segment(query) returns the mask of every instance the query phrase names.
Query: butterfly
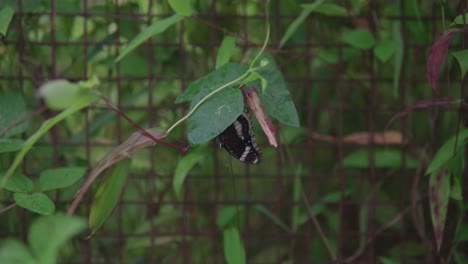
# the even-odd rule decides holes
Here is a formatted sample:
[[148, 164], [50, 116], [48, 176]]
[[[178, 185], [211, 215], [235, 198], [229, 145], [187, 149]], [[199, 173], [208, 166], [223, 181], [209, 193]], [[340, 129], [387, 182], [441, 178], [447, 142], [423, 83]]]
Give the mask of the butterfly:
[[225, 149], [234, 157], [248, 164], [257, 164], [261, 162], [263, 157], [261, 152], [256, 142], [254, 133], [252, 123], [248, 115], [248, 111], [244, 110], [240, 116], [230, 125], [221, 133], [217, 136], [219, 145]]

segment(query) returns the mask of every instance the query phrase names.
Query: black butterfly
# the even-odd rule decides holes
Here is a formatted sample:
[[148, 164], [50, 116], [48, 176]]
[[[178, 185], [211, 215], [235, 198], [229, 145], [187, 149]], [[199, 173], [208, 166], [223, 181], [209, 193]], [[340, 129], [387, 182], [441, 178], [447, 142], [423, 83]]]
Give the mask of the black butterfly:
[[255, 137], [252, 126], [252, 123], [245, 109], [244, 112], [229, 126], [221, 133], [218, 136], [218, 140], [220, 147], [224, 147], [231, 155], [243, 162], [250, 164], [257, 164], [261, 162], [262, 158], [262, 154], [256, 142]]

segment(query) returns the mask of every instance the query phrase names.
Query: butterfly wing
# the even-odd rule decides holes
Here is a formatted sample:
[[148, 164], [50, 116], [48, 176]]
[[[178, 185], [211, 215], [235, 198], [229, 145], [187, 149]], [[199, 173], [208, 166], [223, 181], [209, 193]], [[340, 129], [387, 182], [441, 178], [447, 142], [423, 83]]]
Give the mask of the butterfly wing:
[[243, 112], [239, 117], [218, 136], [219, 141], [220, 145], [224, 148], [234, 157], [246, 163], [251, 164], [257, 164], [261, 162], [262, 158], [262, 154], [256, 142], [251, 122], [247, 113]]

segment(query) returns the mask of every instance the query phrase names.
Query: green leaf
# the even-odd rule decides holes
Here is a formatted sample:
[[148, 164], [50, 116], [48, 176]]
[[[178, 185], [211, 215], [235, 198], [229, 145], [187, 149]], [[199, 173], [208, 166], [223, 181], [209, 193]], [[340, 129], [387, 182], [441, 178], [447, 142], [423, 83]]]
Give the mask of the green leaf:
[[[0, 111], [1, 115], [0, 120], [0, 133], [12, 124], [16, 122], [22, 118], [27, 114], [25, 101], [20, 93], [14, 92], [6, 93], [0, 94]], [[8, 137], [14, 135], [24, 132], [27, 128], [29, 122], [23, 122], [12, 127], [4, 134]]]
[[456, 233], [456, 241], [468, 241], [468, 224], [464, 223], [462, 223], [459, 227]]
[[18, 153], [9, 168], [5, 176], [0, 183], [0, 188], [3, 188], [6, 182], [14, 172], [19, 165], [22, 161], [24, 157], [36, 142], [56, 124], [65, 118], [80, 110], [89, 105], [96, 99], [96, 96], [90, 92], [85, 94], [87, 95], [78, 97], [76, 101], [69, 107], [54, 117], [49, 119], [42, 123], [41, 127], [30, 137], [26, 141], [23, 145], [23, 147]]
[[349, 31], [342, 35], [341, 40], [345, 43], [350, 45], [355, 48], [363, 50], [366, 50], [372, 48], [375, 44], [375, 39], [371, 32], [367, 30], [361, 29], [357, 29]]
[[9, 6], [6, 6], [0, 9], [0, 35], [6, 36], [9, 25], [13, 18], [14, 13], [14, 9]]
[[219, 229], [224, 230], [231, 227], [239, 227], [237, 226], [241, 223], [238, 222], [239, 218], [240, 220], [244, 219], [245, 207], [246, 206], [233, 205], [231, 206], [225, 206], [220, 209], [217, 215], [216, 219], [216, 223]]
[[[464, 13], [466, 14], [461, 14], [456, 17], [453, 22], [454, 23], [458, 25], [461, 25], [468, 24], [468, 13]], [[464, 16], [466, 20], [466, 23], [463, 18]]]
[[80, 88], [78, 84], [70, 82], [66, 80], [54, 80], [44, 83], [39, 89], [39, 96], [43, 97], [48, 107], [54, 110], [61, 110], [65, 109], [74, 103], [80, 93]]
[[229, 62], [229, 61], [233, 55], [236, 47], [236, 39], [232, 37], [228, 36], [225, 36], [218, 50], [216, 61], [216, 67], [217, 69]]
[[115, 62], [119, 61], [129, 53], [144, 42], [155, 35], [164, 32], [168, 28], [183, 19], [184, 17], [178, 14], [175, 14], [170, 17], [161, 20], [154, 23], [150, 26], [139, 33], [136, 37], [132, 39], [128, 45], [117, 58]]
[[48, 196], [43, 193], [35, 193], [31, 194], [23, 193], [14, 193], [14, 199], [17, 204], [18, 205], [33, 212], [40, 214], [47, 215], [52, 214], [55, 210], [55, 206]]
[[97, 190], [91, 207], [89, 218], [89, 226], [91, 230], [92, 234], [98, 230], [113, 210], [117, 204], [124, 185], [127, 178], [128, 172], [130, 165], [130, 160], [123, 160], [118, 163], [115, 167], [111, 169], [108, 175], [106, 175]]
[[178, 198], [181, 198], [181, 194], [184, 182], [187, 175], [190, 170], [206, 156], [207, 150], [205, 147], [201, 147], [192, 149], [190, 153], [183, 157], [178, 163], [175, 170], [173, 180], [173, 188], [175, 193]]
[[237, 228], [231, 228], [224, 230], [223, 235], [224, 255], [226, 260], [228, 264], [241, 264], [246, 263], [246, 259], [245, 250], [239, 232]]
[[28, 234], [28, 241], [34, 254], [38, 259], [38, 263], [58, 263], [59, 249], [65, 245], [68, 240], [82, 231], [86, 229], [86, 221], [82, 218], [67, 216], [61, 213], [50, 216], [43, 216], [38, 219], [32, 224]]
[[[24, 175], [18, 172], [17, 172], [11, 176], [5, 184], [4, 189], [14, 192], [21, 192], [28, 193], [32, 191], [34, 187], [34, 184], [32, 180]], [[1, 172], [0, 174], [2, 178], [4, 177], [5, 173], [6, 172]]]
[[16, 139], [0, 138], [0, 153], [12, 152], [20, 150], [24, 142], [23, 140]]
[[[200, 144], [204, 143], [220, 134], [223, 131], [242, 113], [244, 106], [243, 96], [240, 89], [231, 87], [222, 90], [211, 97], [207, 100], [192, 114], [188, 120], [188, 139], [191, 144]], [[193, 100], [190, 109], [192, 109], [205, 95], [202, 93]]]
[[465, 141], [468, 136], [468, 129], [463, 129], [459, 134], [454, 136], [448, 140], [442, 145], [433, 158], [431, 162], [428, 166], [426, 171], [426, 175], [431, 174], [438, 170], [454, 157], [454, 154], [457, 152], [463, 151], [461, 147], [465, 145]]
[[76, 183], [80, 179], [84, 176], [86, 169], [85, 167], [66, 167], [62, 168], [56, 168], [47, 170], [42, 172], [39, 179], [39, 187], [41, 191], [65, 188], [70, 186]]
[[1, 243], [0, 250], [0, 261], [3, 263], [12, 263], [31, 264], [35, 264], [37, 263], [34, 259], [31, 253], [27, 247], [21, 242], [17, 240], [12, 238], [8, 238]]
[[468, 50], [460, 50], [462, 51], [453, 52], [452, 54], [457, 60], [459, 64], [461, 72], [461, 76], [463, 79], [468, 70]]
[[[419, 162], [410, 156], [408, 155], [403, 155], [403, 151], [396, 149], [376, 149], [374, 152], [374, 166], [377, 168], [391, 168], [395, 169], [403, 167], [403, 162], [402, 158], [405, 157], [405, 168], [416, 168], [419, 166]], [[363, 149], [352, 152], [343, 159], [343, 166], [346, 168], [368, 168], [370, 165], [370, 161], [371, 159], [369, 150]]]
[[262, 86], [265, 81], [268, 85], [265, 91], [260, 94], [261, 101], [267, 113], [281, 122], [287, 125], [298, 127], [300, 124], [298, 114], [291, 96], [287, 88], [286, 83], [281, 72], [276, 67], [273, 62], [267, 65], [256, 72], [264, 79], [259, 86]]
[[[348, 16], [348, 11], [345, 7], [341, 6], [331, 3], [322, 3], [322, 4], [315, 8], [316, 9], [312, 11], [315, 13], [318, 13], [330, 16]], [[305, 6], [307, 4], [305, 4], [301, 6]]]
[[374, 48], [374, 55], [383, 63], [385, 63], [391, 58], [395, 51], [395, 44], [393, 40], [384, 40], [379, 42], [378, 42], [376, 46]]
[[397, 264], [401, 262], [399, 261], [395, 261], [389, 258], [383, 257], [379, 257], [379, 261], [380, 260], [382, 264]]
[[168, 1], [173, 10], [178, 14], [184, 16], [190, 16], [192, 15], [194, 11], [191, 5], [192, 0], [170, 0]]
[[[208, 94], [220, 87], [241, 77], [247, 72], [249, 68], [245, 65], [234, 63], [227, 63], [214, 71], [202, 77], [196, 81], [190, 84], [184, 92], [176, 98], [176, 103], [180, 103], [188, 101], [194, 100], [196, 96], [203, 97]], [[231, 85], [233, 86], [236, 84], [241, 84], [237, 82]]]
[[434, 234], [438, 250], [440, 250], [442, 244], [446, 217], [448, 207], [448, 203], [450, 195], [450, 176], [445, 169], [441, 168], [440, 170], [430, 174], [429, 185], [429, 196], [431, 216], [433, 226]]
[[304, 23], [305, 20], [309, 15], [311, 13], [325, 1], [323, 0], [318, 0], [314, 2], [315, 3], [300, 5], [303, 9], [300, 14], [288, 27], [285, 33], [280, 42], [280, 49], [284, 45], [297, 30], [300, 25]]

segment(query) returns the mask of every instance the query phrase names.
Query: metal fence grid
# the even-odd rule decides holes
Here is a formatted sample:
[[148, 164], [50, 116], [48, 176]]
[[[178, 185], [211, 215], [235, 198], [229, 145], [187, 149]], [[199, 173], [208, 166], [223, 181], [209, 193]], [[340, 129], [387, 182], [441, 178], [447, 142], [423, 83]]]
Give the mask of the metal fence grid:
[[[401, 264], [414, 256], [414, 240], [427, 250], [419, 258], [420, 262], [435, 263], [436, 254], [429, 229], [423, 231], [424, 239], [417, 232], [410, 206], [416, 181], [423, 185], [422, 172], [402, 167], [393, 171], [376, 167], [374, 154], [378, 146], [372, 141], [364, 146], [343, 142], [345, 136], [357, 132], [377, 133], [386, 130], [390, 119], [413, 102], [431, 96], [425, 72], [427, 52], [434, 38], [442, 32], [440, 3], [416, 3], [425, 12], [417, 14], [402, 7], [405, 1], [370, 1], [360, 15], [350, 18], [311, 13], [289, 43], [279, 50], [278, 45], [287, 27], [299, 14], [301, 8], [285, 8], [293, 2], [274, 0], [271, 4], [271, 40], [267, 49], [281, 69], [295, 102], [301, 121], [302, 129], [292, 130], [276, 123], [281, 147], [274, 149], [257, 133], [266, 160], [258, 167], [240, 165], [212, 143], [210, 149], [211, 173], [195, 172], [187, 176], [182, 200], [172, 195], [173, 168], [180, 156], [175, 150], [145, 149], [132, 157], [134, 167], [116, 209], [98, 232], [88, 239], [77, 237], [63, 255], [67, 263], [224, 263], [222, 234], [217, 226], [217, 218], [221, 209], [231, 205], [241, 211], [241, 234], [250, 263], [329, 263], [329, 258], [314, 256], [319, 248], [326, 252], [312, 220], [305, 220], [296, 233], [283, 230], [271, 218], [259, 211], [258, 205], [287, 222], [294, 206], [320, 211], [317, 218], [336, 249], [338, 260], [343, 261], [356, 253], [362, 243], [368, 243], [351, 263], [377, 263], [390, 244], [399, 252]], [[216, 53], [225, 32], [236, 35], [241, 53], [247, 54], [261, 47], [264, 31], [263, 1], [212, 1], [198, 6], [201, 11], [195, 18], [181, 22], [176, 28], [146, 42], [134, 52], [138, 54], [114, 66], [89, 55], [94, 53], [107, 54], [103, 60], [117, 56], [132, 32], [136, 35], [143, 25], [149, 25], [157, 18], [167, 17], [171, 11], [164, 1], [125, 1], [119, 0], [87, 1], [19, 1], [8, 36], [3, 39], [3, 58], [16, 61], [16, 68], [0, 73], [0, 92], [16, 89], [28, 99], [28, 109], [39, 110], [42, 104], [33, 100], [36, 87], [45, 81], [58, 78], [79, 81], [98, 74], [103, 92], [116, 102], [120, 109], [145, 127], [166, 127], [181, 117], [188, 107], [161, 100], [160, 87], [167, 84], [178, 89], [168, 98], [174, 98], [193, 81], [214, 69]], [[27, 158], [22, 170], [30, 177], [36, 177], [42, 161], [51, 167], [84, 163], [89, 168], [112, 147], [136, 130], [125, 121], [100, 104], [77, 113], [74, 121], [82, 124], [83, 136], [70, 141], [72, 134], [64, 124], [58, 124], [39, 145], [49, 156]], [[398, 25], [403, 40], [404, 54], [395, 97], [388, 97], [394, 83], [393, 68], [381, 64], [371, 51], [362, 51], [355, 61], [346, 61], [348, 46], [338, 41], [333, 28], [341, 29], [348, 28], [367, 28], [379, 35], [380, 29]], [[416, 111], [391, 123], [390, 128], [399, 131], [407, 143], [396, 148], [403, 151], [402, 159], [425, 147], [430, 152], [441, 143], [445, 125], [457, 125], [457, 109], [440, 113], [430, 108]], [[29, 224], [37, 216], [18, 207], [5, 214], [0, 233], [1, 238], [18, 237], [27, 242]], [[369, 152], [369, 167], [350, 170], [344, 162], [347, 155], [360, 148]], [[181, 215], [171, 220], [173, 224], [161, 226], [155, 221], [141, 231], [136, 228], [140, 219], [155, 219], [165, 210], [180, 210]], [[452, 68], [442, 72], [443, 92], [464, 87]], [[299, 174], [310, 204], [294, 198], [293, 186]], [[87, 195], [75, 214], [87, 217], [96, 189], [96, 185]], [[448, 15], [464, 13], [466, 2], [446, 1], [444, 7]], [[71, 196], [57, 192], [52, 194], [58, 210], [67, 210]], [[137, 86], [145, 87], [147, 97], [125, 102]], [[326, 60], [323, 50], [337, 52], [336, 61], [319, 67], [314, 63]], [[112, 122], [105, 122], [105, 132], [96, 130], [96, 118], [111, 114]], [[426, 39], [414, 40], [412, 30], [419, 25], [429, 33]], [[81, 23], [82, 31], [75, 37], [66, 32], [71, 23]], [[55, 113], [46, 110], [33, 120], [33, 128]], [[382, 186], [401, 189], [388, 197], [380, 192]], [[341, 198], [328, 202], [321, 199], [328, 194], [337, 192]], [[169, 141], [185, 141], [182, 128]], [[113, 34], [104, 35], [95, 29], [105, 24]], [[369, 215], [366, 232], [362, 232], [362, 213]], [[389, 222], [386, 228], [379, 219], [387, 209]], [[260, 252], [271, 256], [262, 258], [265, 262], [255, 262], [255, 254]], [[350, 1], [337, 1], [338, 5], [350, 8]], [[384, 9], [395, 8], [394, 15], [384, 15]], [[347, 195], [348, 186], [355, 192], [367, 195]], [[427, 196], [415, 200], [417, 204], [426, 202]], [[78, 153], [71, 160], [65, 152]], [[332, 141], [323, 135], [334, 136]]]

